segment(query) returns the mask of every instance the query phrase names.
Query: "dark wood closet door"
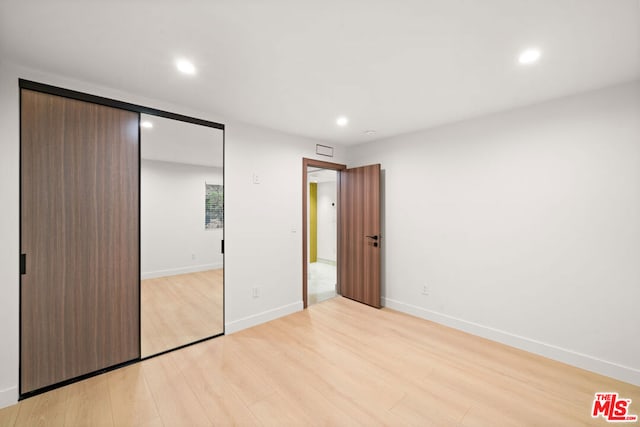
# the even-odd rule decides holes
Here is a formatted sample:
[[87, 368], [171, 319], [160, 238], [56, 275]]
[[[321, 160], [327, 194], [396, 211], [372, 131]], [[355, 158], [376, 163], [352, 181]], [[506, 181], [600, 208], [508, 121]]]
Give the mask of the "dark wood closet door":
[[26, 273], [21, 276], [21, 394], [138, 358], [139, 354], [139, 183], [138, 114], [132, 112], [23, 89], [21, 93], [21, 253], [26, 255]]

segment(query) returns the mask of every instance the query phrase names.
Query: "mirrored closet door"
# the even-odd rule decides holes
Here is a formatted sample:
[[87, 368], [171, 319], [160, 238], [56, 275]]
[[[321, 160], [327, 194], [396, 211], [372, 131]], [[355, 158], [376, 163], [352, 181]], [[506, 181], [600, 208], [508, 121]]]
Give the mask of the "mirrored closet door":
[[223, 170], [223, 129], [141, 113], [141, 184], [141, 207], [141, 358], [147, 357], [224, 333], [223, 294], [223, 197], [224, 193]]

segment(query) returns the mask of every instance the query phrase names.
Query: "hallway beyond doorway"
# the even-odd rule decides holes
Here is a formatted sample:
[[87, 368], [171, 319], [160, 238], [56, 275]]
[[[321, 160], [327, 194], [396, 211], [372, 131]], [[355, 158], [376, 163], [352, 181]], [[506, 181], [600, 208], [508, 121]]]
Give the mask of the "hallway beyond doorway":
[[320, 261], [308, 264], [308, 304], [310, 305], [318, 303], [334, 297], [337, 295], [336, 290], [337, 276], [335, 263], [321, 260]]

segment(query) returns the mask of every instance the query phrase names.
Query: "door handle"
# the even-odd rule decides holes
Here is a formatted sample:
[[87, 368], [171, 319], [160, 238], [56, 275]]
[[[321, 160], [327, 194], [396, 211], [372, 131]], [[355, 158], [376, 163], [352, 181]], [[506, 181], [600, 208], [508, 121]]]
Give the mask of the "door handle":
[[370, 238], [377, 241], [379, 238], [379, 236], [377, 235], [372, 235], [370, 236], [368, 235], [365, 237]]
[[19, 266], [21, 276], [26, 274], [26, 254], [20, 254], [20, 259]]

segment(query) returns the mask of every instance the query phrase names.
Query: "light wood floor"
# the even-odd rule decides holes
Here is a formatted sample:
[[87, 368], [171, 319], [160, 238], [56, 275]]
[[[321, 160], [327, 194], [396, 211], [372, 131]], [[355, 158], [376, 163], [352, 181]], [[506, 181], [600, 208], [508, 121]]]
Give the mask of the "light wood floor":
[[631, 413], [640, 414], [640, 388], [594, 374], [387, 309], [378, 310], [338, 297], [290, 316], [161, 356], [32, 398], [0, 411], [0, 426], [122, 426], [305, 425], [525, 426], [607, 425], [603, 419], [591, 419], [590, 411], [595, 391], [617, 391], [623, 397], [633, 399]]
[[152, 355], [212, 336], [223, 332], [223, 269], [219, 269], [143, 280], [141, 284], [141, 337], [142, 357]]

